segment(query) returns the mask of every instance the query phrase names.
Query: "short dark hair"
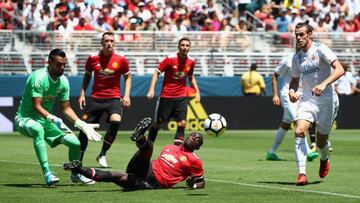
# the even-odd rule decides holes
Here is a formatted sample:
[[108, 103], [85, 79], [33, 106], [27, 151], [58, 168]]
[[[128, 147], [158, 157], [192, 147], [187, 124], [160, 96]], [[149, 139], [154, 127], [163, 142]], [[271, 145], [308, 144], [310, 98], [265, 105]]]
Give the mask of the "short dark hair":
[[61, 49], [56, 48], [56, 49], [51, 50], [49, 54], [48, 59], [49, 60], [53, 61], [54, 60], [56, 56], [60, 56], [64, 58], [65, 56], [66, 58], [66, 53]]
[[114, 37], [114, 33], [109, 31], [104, 33], [103, 33], [101, 41], [103, 41], [105, 35], [110, 35]]
[[309, 23], [309, 20], [304, 21], [306, 22], [300, 22], [296, 24], [295, 29], [300, 29], [298, 28], [306, 27], [307, 29], [307, 33], [312, 33], [314, 29]]
[[252, 63], [250, 67], [250, 70], [256, 70], [257, 68], [257, 64], [256, 63]]
[[184, 37], [180, 39], [178, 43], [178, 45], [179, 47], [182, 41], [186, 41], [190, 42], [191, 45], [191, 40], [189, 38], [185, 37]]

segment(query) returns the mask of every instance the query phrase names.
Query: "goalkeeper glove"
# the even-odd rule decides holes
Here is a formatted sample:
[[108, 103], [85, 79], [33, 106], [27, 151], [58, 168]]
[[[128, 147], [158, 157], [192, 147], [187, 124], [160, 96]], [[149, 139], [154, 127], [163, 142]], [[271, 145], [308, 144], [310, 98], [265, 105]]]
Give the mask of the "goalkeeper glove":
[[62, 119], [51, 114], [49, 114], [46, 118], [46, 120], [53, 123], [61, 130], [67, 134], [72, 134], [72, 131], [64, 124]]
[[97, 141], [101, 141], [101, 135], [95, 131], [92, 127], [85, 122], [79, 119], [75, 121], [75, 127], [77, 128], [87, 135], [87, 138], [92, 141], [99, 142]]

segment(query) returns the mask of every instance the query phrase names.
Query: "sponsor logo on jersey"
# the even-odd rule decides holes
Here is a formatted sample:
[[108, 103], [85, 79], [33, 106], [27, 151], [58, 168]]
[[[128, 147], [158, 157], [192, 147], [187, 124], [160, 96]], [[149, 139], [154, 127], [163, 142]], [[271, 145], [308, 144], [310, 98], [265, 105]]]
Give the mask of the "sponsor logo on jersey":
[[[202, 131], [203, 129], [203, 125], [204, 121], [207, 117], [207, 114], [203, 106], [200, 102], [196, 102], [195, 99], [196, 98], [191, 98], [187, 107], [187, 113], [186, 130], [195, 131]], [[175, 121], [170, 121], [168, 124], [168, 129], [171, 131], [176, 131], [177, 127], [177, 122]]]

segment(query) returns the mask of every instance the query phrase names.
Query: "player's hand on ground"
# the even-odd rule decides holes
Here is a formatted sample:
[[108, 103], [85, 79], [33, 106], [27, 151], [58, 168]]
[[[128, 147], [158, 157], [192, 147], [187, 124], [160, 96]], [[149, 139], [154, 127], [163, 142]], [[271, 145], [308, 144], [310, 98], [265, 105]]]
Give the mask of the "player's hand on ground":
[[147, 94], [147, 98], [150, 99], [152, 99], [154, 96], [154, 90], [149, 90]]
[[124, 96], [122, 99], [122, 105], [125, 107], [130, 107], [131, 105], [131, 101], [129, 96]]
[[89, 125], [85, 122], [79, 119], [80, 120], [75, 121], [75, 127], [77, 128], [86, 134], [88, 139], [96, 142], [101, 141], [101, 137], [102, 137], [99, 133], [95, 131], [93, 127]]
[[85, 96], [80, 95], [79, 99], [78, 100], [79, 106], [82, 111], [83, 109], [86, 105], [86, 101]]
[[186, 178], [186, 183], [189, 188], [193, 188], [193, 187], [195, 183], [195, 176], [193, 175], [189, 176]]
[[312, 90], [312, 94], [316, 96], [320, 96], [323, 91], [326, 87], [326, 85], [320, 84], [318, 85], [316, 85]]
[[276, 95], [274, 95], [272, 99], [273, 104], [277, 106], [281, 105], [280, 104], [280, 98]]

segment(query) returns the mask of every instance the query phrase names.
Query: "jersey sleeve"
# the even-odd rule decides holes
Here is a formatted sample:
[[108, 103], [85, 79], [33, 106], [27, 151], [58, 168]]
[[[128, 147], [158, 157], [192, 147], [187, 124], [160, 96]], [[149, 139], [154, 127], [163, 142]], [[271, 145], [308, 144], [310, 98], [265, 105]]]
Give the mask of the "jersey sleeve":
[[167, 57], [163, 59], [159, 64], [157, 68], [157, 69], [160, 73], [164, 72], [170, 63], [170, 59]]
[[123, 56], [121, 63], [122, 61], [122, 67], [121, 67], [122, 69], [121, 73], [125, 75], [129, 74], [130, 72], [129, 64], [127, 59], [124, 57]]
[[299, 78], [301, 73], [299, 68], [300, 64], [298, 59], [298, 55], [295, 55], [292, 59], [292, 65], [291, 67], [292, 77]]
[[287, 71], [290, 67], [287, 65], [289, 64], [288, 61], [290, 60], [289, 57], [284, 57], [286, 58], [283, 58], [277, 66], [274, 71], [274, 73], [278, 74], [279, 76], [283, 76]]
[[43, 80], [38, 79], [34, 76], [36, 76], [35, 74], [30, 77], [29, 78], [28, 83], [27, 81], [27, 85], [30, 85], [31, 87], [31, 95], [33, 98], [36, 97], [43, 97], [44, 93], [44, 86], [43, 88], [41, 81]]
[[61, 79], [61, 92], [59, 94], [59, 100], [62, 101], [68, 101], [70, 97], [70, 87], [68, 79], [64, 76], [62, 76]]
[[336, 60], [337, 60], [337, 56], [329, 49], [331, 48], [328, 48], [325, 44], [321, 44], [318, 50], [319, 54], [319, 56], [329, 64], [329, 65]]
[[192, 164], [192, 167], [190, 169], [190, 173], [193, 175], [198, 177], [203, 176], [204, 171], [202, 165], [202, 163], [200, 159], [195, 159]]
[[261, 74], [258, 75], [259, 79], [259, 84], [261, 88], [265, 88], [266, 86], [264, 80], [264, 79]]

